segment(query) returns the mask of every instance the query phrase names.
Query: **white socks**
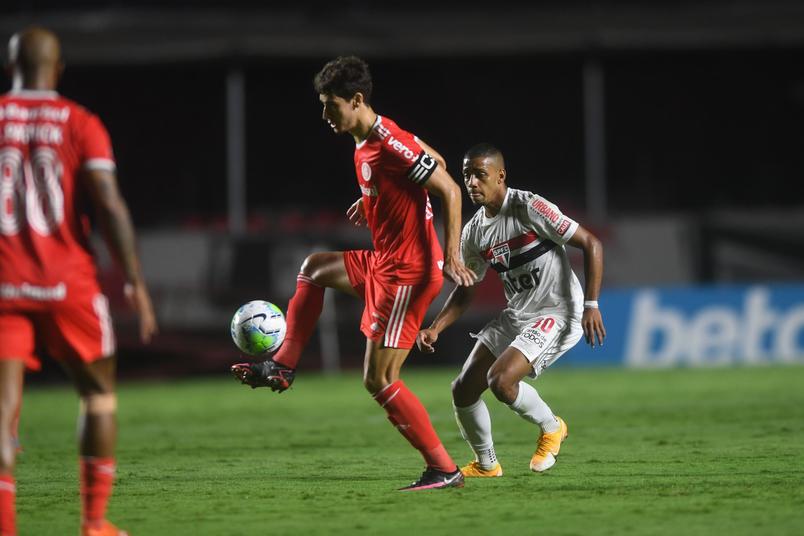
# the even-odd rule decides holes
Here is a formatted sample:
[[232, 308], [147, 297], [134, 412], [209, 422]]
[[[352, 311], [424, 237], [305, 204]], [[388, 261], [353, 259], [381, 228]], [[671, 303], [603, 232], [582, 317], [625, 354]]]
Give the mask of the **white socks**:
[[509, 405], [511, 409], [524, 419], [540, 426], [543, 432], [548, 433], [552, 433], [558, 431], [560, 426], [552, 411], [540, 397], [535, 389], [528, 383], [520, 381], [518, 395], [513, 404]]
[[495, 467], [497, 463], [491, 432], [491, 419], [486, 403], [481, 399], [468, 407], [458, 407], [453, 405], [456, 418], [462, 437], [469, 443], [482, 469], [489, 470]]

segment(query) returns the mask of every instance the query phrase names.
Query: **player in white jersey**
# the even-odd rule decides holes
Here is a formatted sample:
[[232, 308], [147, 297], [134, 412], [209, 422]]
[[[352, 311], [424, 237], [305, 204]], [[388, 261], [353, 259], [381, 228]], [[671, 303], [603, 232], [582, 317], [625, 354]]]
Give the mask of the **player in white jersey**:
[[[535, 378], [584, 336], [591, 347], [604, 342], [605, 330], [597, 303], [603, 272], [602, 244], [594, 235], [566, 216], [553, 204], [536, 194], [507, 187], [503, 156], [496, 147], [483, 143], [469, 149], [463, 159], [463, 177], [470, 199], [481, 208], [463, 228], [461, 248], [465, 264], [482, 280], [489, 266], [496, 271], [504, 284], [507, 307], [474, 337], [477, 341], [460, 374], [453, 383], [453, 401], [456, 418], [462, 434], [475, 453], [475, 460], [461, 469], [466, 477], [502, 477], [502, 470], [494, 452], [489, 411], [480, 396], [489, 387], [497, 398], [526, 420], [541, 427], [538, 443], [530, 463], [531, 471], [542, 472], [553, 466], [562, 442], [567, 436], [567, 424], [554, 414], [532, 386], [522, 380], [527, 376]], [[450, 325], [467, 309], [475, 293], [475, 286], [455, 288], [429, 328], [420, 331], [417, 341], [420, 350], [431, 354], [439, 334]], [[569, 263], [564, 244], [581, 248], [584, 254], [585, 286], [583, 290]]]

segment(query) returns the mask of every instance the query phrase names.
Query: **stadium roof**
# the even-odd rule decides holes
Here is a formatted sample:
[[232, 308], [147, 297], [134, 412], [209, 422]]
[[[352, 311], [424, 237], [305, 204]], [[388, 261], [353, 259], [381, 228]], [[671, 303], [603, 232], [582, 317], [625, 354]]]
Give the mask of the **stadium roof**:
[[4, 39], [25, 25], [40, 24], [54, 29], [61, 36], [70, 63], [148, 63], [243, 58], [310, 57], [328, 56], [348, 52], [370, 57], [475, 56], [567, 52], [654, 50], [688, 50], [804, 46], [804, 5], [798, 2], [612, 2], [606, 3], [578, 1], [535, 3], [514, 1], [425, 3], [407, 2], [400, 8], [379, 8], [370, 3], [346, 2], [339, 4], [316, 2], [282, 3], [268, 10], [252, 2], [231, 0], [224, 9], [219, 2], [173, 2], [158, 8], [154, 2], [92, 1], [75, 2], [72, 9], [63, 9], [63, 2], [38, 2], [35, 10], [29, 2], [3, 3], [0, 29]]

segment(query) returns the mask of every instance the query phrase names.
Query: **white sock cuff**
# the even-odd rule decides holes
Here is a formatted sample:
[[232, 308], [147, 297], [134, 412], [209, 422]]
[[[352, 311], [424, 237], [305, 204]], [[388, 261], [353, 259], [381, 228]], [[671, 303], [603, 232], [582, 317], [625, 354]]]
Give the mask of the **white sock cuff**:
[[517, 411], [518, 409], [522, 409], [521, 406], [526, 395], [526, 391], [529, 385], [524, 383], [525, 382], [520, 381], [518, 387], [518, 393], [516, 398], [512, 404], [508, 405], [512, 410]]
[[463, 413], [471, 413], [475, 411], [479, 407], [484, 404], [483, 399], [478, 399], [476, 402], [468, 406], [461, 407], [456, 405], [453, 402], [453, 407], [456, 412]]

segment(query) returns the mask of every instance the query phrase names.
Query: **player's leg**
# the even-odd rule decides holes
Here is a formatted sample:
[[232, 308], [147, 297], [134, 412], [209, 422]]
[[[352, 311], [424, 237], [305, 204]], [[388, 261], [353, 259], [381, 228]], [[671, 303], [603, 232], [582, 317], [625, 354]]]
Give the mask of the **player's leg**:
[[34, 321], [30, 314], [22, 313], [9, 312], [0, 314], [0, 535], [16, 535], [15, 518], [15, 500], [16, 490], [13, 472], [16, 459], [16, 420], [21, 402], [25, 368], [38, 369], [40, 364], [34, 353], [35, 340]]
[[16, 489], [13, 474], [16, 455], [15, 430], [14, 423], [21, 397], [24, 373], [24, 361], [20, 359], [0, 359], [0, 536], [16, 535], [15, 506]]
[[288, 305], [286, 317], [287, 325], [285, 340], [280, 348], [273, 357], [273, 361], [292, 369], [296, 366], [303, 350], [310, 338], [323, 308], [324, 292], [327, 286], [354, 296], [358, 295], [350, 282], [345, 263], [343, 252], [321, 252], [312, 254], [305, 259], [298, 274], [296, 290]]
[[551, 409], [539, 395], [535, 388], [522, 380], [529, 375], [535, 377], [580, 340], [581, 332], [572, 320], [555, 316], [544, 316], [536, 319], [534, 323], [523, 330], [500, 356], [488, 373], [489, 385], [496, 397], [524, 419], [540, 427], [540, 436], [536, 451], [532, 457], [530, 466], [533, 471], [542, 472], [553, 466], [560, 449], [561, 444], [568, 434], [566, 423], [561, 418], [556, 416]]
[[39, 324], [44, 342], [50, 354], [57, 359], [73, 381], [79, 396], [78, 429], [82, 536], [122, 536], [126, 534], [105, 519], [107, 505], [112, 492], [116, 466], [115, 451], [117, 430], [116, 415], [117, 403], [115, 374], [116, 370], [115, 339], [107, 299], [100, 292], [83, 296], [78, 295], [56, 309]]
[[108, 501], [112, 492], [116, 467], [115, 451], [117, 431], [116, 413], [117, 401], [115, 386], [116, 359], [113, 355], [87, 364], [79, 359], [62, 360], [62, 365], [72, 378], [80, 397], [78, 420], [78, 431], [80, 462], [80, 475], [82, 510], [82, 529], [84, 534], [112, 535], [123, 534], [105, 520]]
[[368, 339], [364, 364], [364, 386], [386, 412], [389, 420], [413, 447], [418, 450], [424, 459], [427, 467], [421, 479], [405, 489], [414, 490], [463, 486], [462, 476], [456, 465], [445, 449], [431, 422], [427, 411], [416, 396], [399, 377], [399, 371], [409, 352], [410, 348], [393, 348], [383, 347], [381, 342]]
[[305, 259], [298, 274], [296, 290], [288, 305], [286, 313], [287, 327], [285, 339], [281, 347], [271, 359], [257, 363], [242, 363], [231, 366], [232, 372], [240, 381], [253, 387], [269, 387], [273, 390], [281, 392], [289, 387], [295, 377], [295, 368], [301, 355], [311, 336], [322, 311], [325, 288], [329, 287], [354, 296], [359, 296], [354, 284], [354, 276], [350, 279], [346, 264], [344, 252], [321, 252], [312, 254]]
[[487, 375], [496, 358], [483, 342], [478, 341], [469, 356], [460, 373], [452, 384], [453, 407], [457, 423], [462, 436], [470, 446], [475, 455], [475, 460], [460, 469], [466, 477], [487, 477], [502, 476], [502, 469], [497, 460], [494, 448], [491, 429], [491, 418], [487, 406], [481, 398], [482, 393], [488, 388]]

